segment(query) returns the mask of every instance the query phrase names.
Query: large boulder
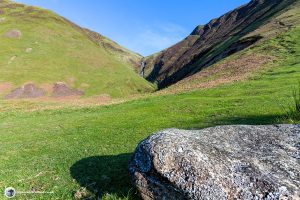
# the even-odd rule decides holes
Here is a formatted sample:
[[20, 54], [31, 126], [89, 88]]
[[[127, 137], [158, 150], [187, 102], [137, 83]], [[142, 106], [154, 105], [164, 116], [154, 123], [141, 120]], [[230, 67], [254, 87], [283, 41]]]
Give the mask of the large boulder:
[[147, 138], [138, 145], [129, 165], [129, 171], [132, 177], [134, 183], [143, 199], [163, 199], [168, 200], [177, 199], [200, 199], [223, 200], [228, 199], [257, 200], [261, 199], [272, 200], [300, 200], [300, 125], [273, 125], [271, 126], [223, 126], [198, 130], [183, 130], [171, 129], [162, 131]]

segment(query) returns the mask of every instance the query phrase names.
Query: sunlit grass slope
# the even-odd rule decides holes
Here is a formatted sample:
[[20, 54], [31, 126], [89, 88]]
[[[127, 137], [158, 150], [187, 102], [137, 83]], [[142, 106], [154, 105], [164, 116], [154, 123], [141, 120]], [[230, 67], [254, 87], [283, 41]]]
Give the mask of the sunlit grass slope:
[[[120, 97], [152, 91], [152, 86], [136, 74], [128, 62], [122, 61], [116, 53], [112, 53], [100, 46], [88, 37], [84, 30], [61, 17], [50, 11], [2, 0], [0, 4], [0, 84], [12, 84], [12, 89], [29, 82], [33, 82], [39, 86], [45, 88], [49, 87], [56, 82], [65, 82], [71, 87], [85, 91], [85, 96], [93, 96], [107, 94], [113, 97]], [[21, 32], [20, 38], [9, 38], [4, 35], [11, 30], [17, 30]]]

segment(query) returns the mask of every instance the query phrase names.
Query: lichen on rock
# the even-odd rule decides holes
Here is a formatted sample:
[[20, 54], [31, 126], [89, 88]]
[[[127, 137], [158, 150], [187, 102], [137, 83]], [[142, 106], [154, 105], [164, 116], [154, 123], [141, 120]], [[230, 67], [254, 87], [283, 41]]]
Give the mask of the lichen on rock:
[[129, 165], [129, 171], [132, 177], [133, 182], [140, 193], [143, 199], [191, 199], [238, 199], [247, 200], [258, 199], [277, 200], [282, 199], [295, 200], [300, 199], [300, 160], [297, 156], [300, 152], [299, 144], [300, 140], [300, 125], [273, 125], [271, 126], [223, 126], [192, 131], [172, 129], [162, 131], [147, 138], [139, 144]]

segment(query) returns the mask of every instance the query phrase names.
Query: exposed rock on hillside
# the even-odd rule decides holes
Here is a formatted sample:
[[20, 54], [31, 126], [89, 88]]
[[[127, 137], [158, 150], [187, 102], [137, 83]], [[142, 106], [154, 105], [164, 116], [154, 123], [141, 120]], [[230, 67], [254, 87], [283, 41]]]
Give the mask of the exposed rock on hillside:
[[33, 84], [31, 83], [27, 84], [26, 84], [21, 87], [18, 88], [14, 90], [9, 94], [5, 96], [5, 99], [12, 99], [29, 98], [36, 98], [40, 97], [45, 96], [46, 93], [45, 92], [43, 89], [39, 88]]
[[[200, 71], [205, 68], [210, 66], [217, 62], [262, 40], [265, 35], [255, 31], [267, 23], [281, 12], [285, 11], [296, 0], [252, 0], [251, 2], [232, 11], [220, 17], [220, 18], [211, 20], [208, 24], [199, 26], [186, 38], [182, 41], [163, 51], [146, 59], [146, 72], [147, 80], [157, 83], [159, 88], [164, 88], [173, 84]], [[274, 28], [277, 32], [275, 35], [285, 30], [280, 24], [284, 23], [277, 23], [276, 27], [271, 27], [265, 32], [272, 32]], [[284, 27], [288, 28], [289, 24], [285, 24]]]
[[170, 200], [187, 199], [240, 199], [244, 200], [261, 199], [275, 200], [282, 199], [287, 199], [292, 200], [300, 199], [300, 125], [275, 125], [273, 126], [227, 126], [204, 129], [199, 131], [188, 131], [173, 129], [162, 131], [146, 139], [139, 144], [129, 165], [129, 170], [135, 184], [143, 199], [166, 199]]
[[11, 30], [5, 33], [5, 36], [9, 38], [16, 39], [20, 39], [22, 35], [21, 31], [19, 30], [14, 29], [12, 30]]
[[52, 97], [58, 97], [75, 96], [79, 96], [84, 95], [84, 92], [79, 90], [69, 88], [65, 83], [61, 82], [58, 82], [54, 84], [53, 89]]

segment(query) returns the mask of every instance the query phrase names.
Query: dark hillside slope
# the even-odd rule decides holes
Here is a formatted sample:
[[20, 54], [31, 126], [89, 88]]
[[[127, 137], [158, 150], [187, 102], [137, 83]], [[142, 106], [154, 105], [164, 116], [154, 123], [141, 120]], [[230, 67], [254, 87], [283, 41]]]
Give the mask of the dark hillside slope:
[[262, 26], [266, 24], [276, 16], [283, 12], [294, 3], [296, 3], [296, 0], [252, 0], [251, 2], [232, 11], [224, 15], [217, 19], [213, 19], [207, 24], [203, 26], [198, 26], [186, 39], [165, 50], [146, 59], [146, 70], [145, 68], [146, 79], [152, 82], [156, 82], [159, 88], [165, 88], [185, 78], [197, 73], [203, 69], [210, 66], [226, 57], [244, 49], [260, 41], [284, 31], [290, 28], [282, 24], [278, 23], [276, 29], [278, 29], [277, 33], [271, 30], [265, 32], [272, 32], [272, 34], [262, 34], [254, 32]]
[[[259, 34], [262, 38], [261, 40], [250, 47], [235, 53], [208, 67], [192, 75], [185, 78], [165, 89], [160, 91], [164, 93], [174, 93], [185, 91], [216, 87], [220, 85], [228, 84], [232, 84], [237, 81], [242, 82], [242, 81], [247, 82], [255, 77], [264, 75], [278, 69], [285, 70], [286, 66], [291, 65], [299, 64], [300, 60], [299, 54], [300, 48], [300, 1], [297, 1], [271, 20], [254, 31], [243, 37], [247, 38]], [[294, 75], [295, 71], [290, 70], [290, 76]]]

